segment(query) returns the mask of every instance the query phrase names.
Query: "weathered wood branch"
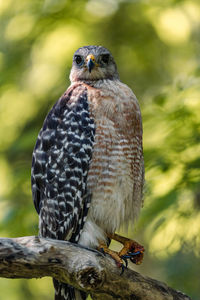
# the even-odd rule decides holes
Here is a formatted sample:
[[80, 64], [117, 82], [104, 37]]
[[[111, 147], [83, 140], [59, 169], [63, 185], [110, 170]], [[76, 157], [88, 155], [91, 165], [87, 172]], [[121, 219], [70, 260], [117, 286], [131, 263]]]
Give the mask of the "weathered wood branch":
[[54, 277], [60, 281], [68, 283], [91, 294], [92, 298], [96, 300], [103, 299], [107, 300], [111, 299], [160, 300], [189, 300], [190, 298], [182, 293], [174, 290], [163, 283], [153, 279], [149, 278], [129, 269], [125, 270], [124, 274], [120, 276], [120, 271], [116, 266], [112, 259], [104, 256], [100, 253], [94, 250], [84, 248], [65, 241], [61, 241], [41, 238], [33, 236], [28, 237], [14, 238], [0, 238], [0, 277], [11, 278], [35, 278], [47, 276]]

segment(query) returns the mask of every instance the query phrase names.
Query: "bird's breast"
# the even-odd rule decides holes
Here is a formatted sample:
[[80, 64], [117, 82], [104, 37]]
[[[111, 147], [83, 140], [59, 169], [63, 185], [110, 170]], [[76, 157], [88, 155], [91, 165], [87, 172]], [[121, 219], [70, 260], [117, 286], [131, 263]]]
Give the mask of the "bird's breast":
[[113, 232], [123, 224], [130, 214], [130, 208], [133, 196], [133, 172], [132, 168], [133, 152], [130, 140], [131, 136], [131, 132], [127, 133], [127, 123], [128, 113], [127, 105], [131, 105], [131, 101], [127, 96], [124, 91], [113, 87], [110, 88], [106, 87], [104, 88], [91, 90], [89, 94], [89, 101], [92, 115], [95, 121], [96, 127], [94, 149], [88, 175], [88, 187], [92, 193], [92, 201], [89, 214], [97, 223], [101, 228], [105, 228], [106, 232]]

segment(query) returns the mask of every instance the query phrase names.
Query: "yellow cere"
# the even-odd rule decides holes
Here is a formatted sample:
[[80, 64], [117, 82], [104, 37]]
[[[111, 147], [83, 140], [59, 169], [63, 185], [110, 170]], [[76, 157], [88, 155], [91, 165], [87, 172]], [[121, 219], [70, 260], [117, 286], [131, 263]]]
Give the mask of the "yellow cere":
[[95, 58], [94, 55], [90, 54], [89, 54], [86, 59], [86, 61], [90, 60], [90, 59], [94, 62], [95, 62]]

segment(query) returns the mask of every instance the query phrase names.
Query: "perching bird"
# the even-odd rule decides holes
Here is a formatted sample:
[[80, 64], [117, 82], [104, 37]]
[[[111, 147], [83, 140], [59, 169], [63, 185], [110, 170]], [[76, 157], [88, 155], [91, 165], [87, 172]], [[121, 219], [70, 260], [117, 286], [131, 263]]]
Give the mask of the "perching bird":
[[[107, 49], [101, 46], [86, 46], [78, 49], [74, 54], [72, 67], [70, 75], [71, 85], [49, 112], [40, 131], [33, 154], [32, 167], [32, 191], [35, 207], [39, 215], [39, 236], [69, 241], [93, 248], [100, 249], [109, 254], [114, 258], [118, 266], [122, 266], [123, 259], [130, 258], [134, 263], [139, 263], [142, 259], [144, 248], [135, 242], [114, 233], [123, 225], [126, 227], [137, 220], [142, 203], [142, 195], [144, 180], [144, 169], [142, 139], [142, 125], [141, 114], [138, 102], [131, 89], [120, 81], [115, 62], [113, 57]], [[54, 280], [55, 294], [55, 300], [61, 300], [86, 299], [86, 295], [82, 292], [78, 292], [72, 287]], [[124, 244], [124, 248], [118, 253], [108, 249], [108, 242], [112, 238]]]

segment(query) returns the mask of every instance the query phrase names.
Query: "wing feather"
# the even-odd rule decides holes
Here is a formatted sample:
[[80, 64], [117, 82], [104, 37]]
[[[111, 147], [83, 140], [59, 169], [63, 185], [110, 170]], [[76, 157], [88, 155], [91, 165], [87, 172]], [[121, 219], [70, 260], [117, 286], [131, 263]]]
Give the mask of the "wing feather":
[[69, 88], [66, 93], [62, 96], [54, 106], [45, 119], [44, 124], [39, 134], [33, 154], [32, 167], [32, 192], [35, 207], [39, 215], [39, 231], [41, 236], [59, 239], [72, 239], [77, 242], [82, 228], [84, 224], [83, 220], [87, 214], [91, 197], [90, 193], [87, 188], [87, 177], [92, 154], [95, 130], [94, 120], [90, 116], [86, 88], [79, 85], [74, 87]]

